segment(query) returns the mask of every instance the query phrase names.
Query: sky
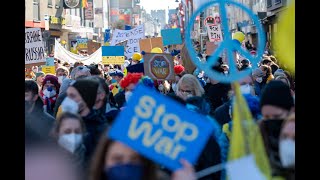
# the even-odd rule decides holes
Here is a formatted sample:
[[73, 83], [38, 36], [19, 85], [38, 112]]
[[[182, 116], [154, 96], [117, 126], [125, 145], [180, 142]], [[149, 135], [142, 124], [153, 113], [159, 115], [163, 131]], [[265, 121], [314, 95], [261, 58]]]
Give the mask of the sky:
[[[177, 0], [140, 0], [140, 5], [144, 7], [144, 10], [145, 8], [148, 14], [149, 12], [150, 14], [151, 10], [166, 9], [167, 10], [169, 5], [169, 9], [176, 9], [174, 8], [178, 7], [179, 3], [175, 2]], [[180, 0], [179, 1], [180, 3]]]

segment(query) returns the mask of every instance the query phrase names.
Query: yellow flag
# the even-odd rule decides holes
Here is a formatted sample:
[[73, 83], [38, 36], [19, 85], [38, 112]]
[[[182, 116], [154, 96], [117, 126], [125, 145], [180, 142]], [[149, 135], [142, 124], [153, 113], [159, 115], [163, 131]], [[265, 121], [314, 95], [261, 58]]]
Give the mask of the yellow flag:
[[288, 69], [289, 71], [294, 73], [295, 71], [295, 1], [293, 0], [291, 2], [281, 15], [280, 13], [278, 27], [274, 37], [273, 40], [277, 54], [277, 57], [280, 63], [284, 64]]
[[241, 92], [239, 83], [234, 83], [235, 95], [235, 100], [233, 106], [233, 122], [231, 135], [230, 144], [228, 155], [228, 161], [235, 160], [242, 157], [252, 154], [255, 158], [256, 165], [268, 180], [272, 179], [271, 178], [271, 170], [269, 162], [260, 132], [258, 125], [254, 121], [246, 101], [243, 96]]

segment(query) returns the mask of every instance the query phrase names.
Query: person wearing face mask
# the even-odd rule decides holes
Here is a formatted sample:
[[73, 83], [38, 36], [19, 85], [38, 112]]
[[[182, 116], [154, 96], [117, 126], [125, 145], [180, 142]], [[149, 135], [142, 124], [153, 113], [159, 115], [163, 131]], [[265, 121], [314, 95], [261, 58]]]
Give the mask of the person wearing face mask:
[[280, 160], [283, 168], [283, 173], [287, 180], [294, 180], [295, 178], [295, 113], [293, 113], [289, 115], [289, 116], [285, 121], [282, 128], [280, 133], [279, 148], [279, 152]]
[[90, 69], [85, 66], [78, 65], [78, 66], [73, 69], [70, 74], [71, 79], [67, 78], [67, 77], [62, 80], [62, 83], [60, 88], [58, 97], [56, 101], [56, 104], [54, 110], [54, 114], [53, 112], [54, 117], [57, 117], [58, 114], [61, 113], [61, 104], [67, 95], [66, 91], [69, 86], [71, 82], [75, 81], [75, 80], [90, 76], [91, 76]]
[[203, 96], [205, 92], [200, 83], [196, 77], [190, 74], [185, 74], [185, 75], [181, 77], [181, 78], [177, 84], [177, 89], [175, 93], [175, 94], [181, 98], [185, 101], [189, 98], [195, 96], [201, 97]]
[[86, 165], [85, 164], [85, 153], [86, 149], [83, 142], [83, 137], [85, 133], [85, 127], [84, 123], [82, 119], [79, 115], [73, 113], [67, 112], [65, 112], [59, 116], [56, 121], [53, 130], [53, 136], [57, 141], [58, 145], [68, 153], [73, 163], [78, 169], [79, 172], [83, 172], [84, 169]]
[[257, 69], [254, 69], [252, 73], [253, 85], [254, 90], [256, 95], [259, 96], [261, 95], [261, 90], [264, 88], [265, 84], [263, 81], [263, 77], [264, 75], [261, 69], [259, 68], [255, 68]]
[[289, 86], [282, 81], [272, 80], [267, 84], [263, 90], [261, 95], [260, 102], [261, 112], [263, 117], [259, 124], [259, 125], [269, 159], [272, 170], [273, 176], [282, 176], [281, 172], [282, 166], [279, 154], [279, 140], [281, 128], [283, 125], [284, 120], [288, 117], [290, 113], [294, 112], [294, 103], [293, 98], [291, 94]]
[[[105, 135], [100, 138], [98, 146], [92, 159], [91, 164], [89, 171], [90, 173], [88, 179], [91, 180], [157, 180], [167, 179], [178, 180], [196, 180], [195, 172], [191, 164], [184, 160], [181, 161], [183, 168], [182, 168], [172, 173], [172, 178], [158, 168], [159, 167], [150, 160], [145, 158], [129, 147], [121, 142], [112, 140], [107, 137], [107, 135]], [[103, 134], [108, 134], [107, 131]]]
[[85, 157], [86, 161], [90, 159], [92, 154], [93, 153], [100, 134], [97, 130], [101, 124], [101, 122], [105, 122], [107, 120], [103, 116], [99, 116], [94, 110], [94, 106], [96, 102], [99, 83], [98, 81], [87, 79], [79, 79], [72, 83], [71, 83], [67, 90], [67, 96], [64, 100], [61, 105], [63, 109], [70, 109], [77, 110], [77, 114], [81, 116], [85, 124], [87, 130], [87, 134], [84, 139], [84, 143], [87, 149]]
[[39, 90], [37, 85], [35, 81], [31, 80], [25, 80], [25, 123], [26, 127], [30, 127], [36, 134], [44, 139], [50, 139], [49, 134], [53, 126], [54, 121], [55, 121], [54, 117], [53, 117], [44, 111], [43, 106], [43, 102], [39, 96]]
[[44, 110], [51, 115], [55, 114], [54, 113], [54, 109], [55, 105], [59, 92], [60, 84], [58, 83], [58, 79], [56, 76], [52, 75], [46, 75], [43, 81], [42, 91], [41, 89], [40, 94], [40, 95], [44, 103]]
[[68, 77], [69, 73], [69, 72], [68, 68], [64, 67], [65, 66], [60, 66], [60, 67], [56, 69], [56, 76], [58, 79], [59, 84], [61, 85], [63, 80]]

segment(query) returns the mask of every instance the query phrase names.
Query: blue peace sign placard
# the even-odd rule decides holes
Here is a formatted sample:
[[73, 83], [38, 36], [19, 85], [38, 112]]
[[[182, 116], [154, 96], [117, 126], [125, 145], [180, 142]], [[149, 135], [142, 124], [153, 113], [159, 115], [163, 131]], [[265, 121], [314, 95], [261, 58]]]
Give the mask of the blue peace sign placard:
[[[259, 21], [258, 17], [247, 7], [237, 2], [230, 0], [216, 0], [205, 3], [201, 6], [192, 16], [186, 29], [185, 39], [186, 43], [186, 47], [188, 48], [190, 56], [192, 60], [198, 68], [204, 71], [211, 78], [217, 80], [221, 82], [230, 83], [241, 80], [250, 74], [251, 70], [249, 69], [241, 71], [238, 71], [234, 58], [233, 52], [236, 51], [242, 56], [250, 61], [252, 65], [252, 68], [256, 68], [258, 63], [264, 52], [265, 46], [265, 35], [262, 26]], [[197, 55], [193, 48], [191, 37], [191, 28], [193, 27], [193, 23], [197, 15], [208, 7], [215, 4], [219, 4], [220, 12], [220, 17], [222, 25], [222, 29], [224, 32], [223, 36], [223, 41], [219, 45], [215, 51], [207, 61], [206, 63], [200, 61], [197, 57]], [[230, 4], [238, 7], [246, 12], [252, 19], [258, 31], [258, 40], [257, 55], [253, 56], [245, 50], [241, 48], [241, 43], [233, 41], [231, 35], [228, 30], [229, 29], [228, 24], [226, 8], [225, 6]], [[221, 55], [224, 49], [226, 49], [229, 66], [229, 75], [227, 76], [221, 73], [216, 72], [211, 68], [215, 63], [218, 60], [220, 53]]]

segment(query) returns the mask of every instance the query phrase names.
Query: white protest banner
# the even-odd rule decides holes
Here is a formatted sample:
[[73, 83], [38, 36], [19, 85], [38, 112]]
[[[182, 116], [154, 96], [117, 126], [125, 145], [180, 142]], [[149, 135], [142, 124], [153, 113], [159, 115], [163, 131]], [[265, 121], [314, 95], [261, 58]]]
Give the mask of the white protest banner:
[[220, 25], [216, 24], [207, 24], [206, 28], [207, 27], [208, 36], [210, 41], [211, 42], [221, 42], [223, 39]]
[[43, 62], [44, 64], [46, 61], [44, 52], [45, 52], [42, 38], [41, 29], [39, 28], [26, 28], [25, 31], [25, 64], [30, 64], [39, 63]]
[[140, 53], [140, 49], [139, 42], [140, 39], [144, 39], [145, 37], [144, 25], [140, 25], [133, 29], [129, 30], [122, 30], [116, 29], [113, 33], [112, 39], [110, 45], [113, 46], [114, 46], [120, 42], [127, 40], [127, 43], [125, 49], [125, 53], [124, 55], [128, 58], [133, 57], [131, 56], [135, 53]]

